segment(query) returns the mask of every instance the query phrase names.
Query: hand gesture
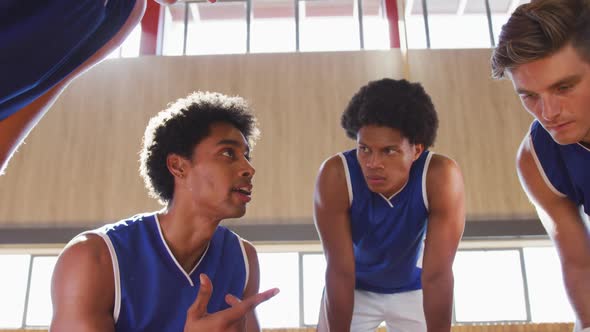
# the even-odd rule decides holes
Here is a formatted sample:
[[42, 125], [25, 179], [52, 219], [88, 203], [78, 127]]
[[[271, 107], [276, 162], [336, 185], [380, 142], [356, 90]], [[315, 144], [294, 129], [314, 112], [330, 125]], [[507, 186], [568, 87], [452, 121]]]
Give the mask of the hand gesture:
[[226, 295], [225, 302], [232, 307], [212, 314], [207, 314], [207, 307], [213, 291], [213, 286], [210, 280], [205, 274], [201, 274], [200, 279], [201, 285], [197, 296], [194, 303], [189, 307], [185, 324], [184, 332], [198, 332], [245, 331], [245, 316], [258, 305], [278, 294], [279, 290], [275, 288], [262, 292], [245, 299], [242, 301], [230, 294]]

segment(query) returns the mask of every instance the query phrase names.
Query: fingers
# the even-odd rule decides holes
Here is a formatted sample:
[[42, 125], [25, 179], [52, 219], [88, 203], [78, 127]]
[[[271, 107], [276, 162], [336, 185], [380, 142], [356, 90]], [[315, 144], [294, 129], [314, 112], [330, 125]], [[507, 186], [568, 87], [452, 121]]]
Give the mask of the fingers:
[[246, 314], [252, 310], [261, 303], [266, 301], [273, 297], [279, 293], [279, 288], [275, 288], [259, 293], [241, 301], [232, 295], [226, 295], [226, 302], [232, 307], [226, 310], [227, 318], [231, 321], [236, 321], [243, 318]]
[[248, 298], [243, 300], [241, 303], [242, 303], [248, 307], [248, 310], [251, 310], [257, 306], [261, 303], [266, 301], [278, 294], [281, 291], [277, 288], [273, 288], [260, 293], [259, 293]]
[[230, 294], [227, 294], [225, 298], [226, 303], [232, 307], [236, 306], [237, 304], [241, 303], [241, 300], [238, 298]]
[[213, 286], [209, 278], [204, 274], [200, 274], [200, 287], [195, 301], [188, 310], [188, 314], [193, 316], [196, 318], [201, 318], [207, 314], [207, 306], [211, 297], [213, 290]]

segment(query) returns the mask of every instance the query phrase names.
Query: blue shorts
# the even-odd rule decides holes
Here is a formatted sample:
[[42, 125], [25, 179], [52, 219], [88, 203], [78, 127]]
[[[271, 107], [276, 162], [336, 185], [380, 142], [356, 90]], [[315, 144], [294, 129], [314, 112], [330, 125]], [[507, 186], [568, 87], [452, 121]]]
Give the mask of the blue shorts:
[[0, 121], [21, 109], [49, 90], [71, 73], [116, 35], [128, 19], [137, 0], [109, 0], [105, 7], [105, 0], [63, 0], [41, 1], [2, 0], [0, 7], [0, 77]]

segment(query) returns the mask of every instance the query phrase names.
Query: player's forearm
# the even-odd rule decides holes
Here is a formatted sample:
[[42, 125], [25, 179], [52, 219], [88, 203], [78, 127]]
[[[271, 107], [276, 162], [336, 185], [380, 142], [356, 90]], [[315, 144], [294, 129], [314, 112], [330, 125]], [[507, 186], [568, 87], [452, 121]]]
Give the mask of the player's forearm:
[[454, 281], [452, 271], [441, 273], [431, 276], [423, 276], [422, 280], [423, 294], [423, 305], [428, 332], [447, 332], [451, 331], [453, 295], [453, 289]]
[[330, 331], [346, 332], [350, 331], [354, 301], [354, 293], [355, 281], [354, 272], [350, 273], [344, 273], [331, 270], [333, 269], [328, 269], [326, 275], [326, 313]]
[[55, 101], [65, 86], [66, 85], [60, 83], [40, 97], [7, 118], [0, 122], [0, 175], [2, 174], [12, 156], [22, 142]]
[[568, 295], [576, 313], [577, 317], [583, 328], [590, 328], [590, 264], [586, 264], [583, 266], [577, 266], [572, 264], [564, 263], [563, 271], [564, 275], [564, 280]]

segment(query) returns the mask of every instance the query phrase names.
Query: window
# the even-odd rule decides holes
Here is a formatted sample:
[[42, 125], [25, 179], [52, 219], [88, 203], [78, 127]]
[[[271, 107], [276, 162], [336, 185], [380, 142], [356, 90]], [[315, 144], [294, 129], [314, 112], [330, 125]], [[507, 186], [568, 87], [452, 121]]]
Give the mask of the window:
[[188, 4], [188, 24], [187, 28], [186, 55], [206, 54], [220, 54], [245, 53], [247, 46], [246, 5], [246, 1], [238, 1], [234, 2], [221, 2], [211, 3], [207, 2], [191, 3]]
[[119, 58], [124, 57], [138, 57], [140, 54], [141, 37], [142, 31], [141, 24], [138, 24], [131, 32], [127, 37], [120, 47], [119, 47], [109, 54], [106, 58], [107, 59]]
[[364, 49], [390, 49], [390, 44], [389, 25], [385, 11], [384, 0], [362, 0], [363, 26], [363, 33]]
[[179, 2], [173, 5], [163, 6], [164, 9], [163, 22], [162, 48], [161, 53], [163, 55], [184, 55], [185, 21], [185, 17], [187, 4]]
[[280, 289], [280, 293], [267, 302], [263, 303], [257, 307], [257, 314], [262, 328], [278, 328], [299, 327], [299, 266], [298, 261], [299, 257], [297, 252], [292, 252], [288, 253], [258, 253], [260, 269], [260, 290], [262, 291], [276, 287]]
[[[553, 247], [533, 247], [501, 248], [492, 246], [488, 250], [477, 247], [462, 249], [457, 253], [453, 269], [455, 278], [454, 323], [480, 323], [513, 321], [536, 322], [573, 322], [575, 317], [568, 301], [563, 283], [558, 255]], [[259, 245], [260, 291], [278, 287], [281, 291], [277, 296], [257, 307], [258, 317], [262, 328], [294, 328], [317, 325], [324, 286], [326, 263], [320, 244], [302, 245], [296, 244], [285, 249], [284, 245], [279, 249], [274, 245]], [[3, 271], [0, 275], [0, 329], [16, 329], [30, 327], [46, 328], [50, 323], [52, 312], [50, 297], [50, 281], [57, 258], [54, 254], [58, 250], [38, 252], [33, 250], [22, 254], [0, 254], [0, 265]]]
[[32, 269], [26, 317], [26, 326], [49, 326], [53, 312], [50, 294], [50, 286], [52, 274], [57, 260], [57, 256], [38, 256], [33, 258], [32, 263]]
[[524, 248], [525, 265], [529, 291], [529, 298], [531, 310], [532, 321], [537, 322], [574, 322], [575, 316], [567, 297], [562, 277], [560, 262], [555, 248], [551, 247], [538, 247], [536, 248]]
[[251, 29], [250, 52], [295, 52], [296, 46], [295, 5], [293, 0], [252, 0], [252, 12]]
[[491, 13], [491, 18], [494, 40], [494, 44], [497, 44], [502, 26], [507, 22], [510, 16], [519, 5], [531, 2], [526, 0], [515, 1], [505, 0], [489, 0], [490, 7]]
[[427, 35], [425, 27], [424, 14], [423, 6], [422, 5], [422, 1], [412, 1], [410, 7], [405, 8], [405, 23], [406, 37], [407, 47], [410, 49], [423, 49], [428, 47]]
[[300, 29], [300, 51], [325, 51], [348, 50], [355, 50], [360, 48], [358, 12], [355, 8], [355, 2], [352, 0], [299, 0], [299, 7]]
[[21, 328], [23, 321], [23, 317], [29, 272], [30, 259], [30, 255], [0, 255], [0, 266], [2, 266], [2, 273], [0, 273], [0, 300], [0, 328]]
[[303, 254], [303, 304], [303, 313], [304, 317], [303, 321], [304, 325], [317, 325], [325, 282], [325, 276], [326, 262], [323, 254], [319, 253], [320, 254]]
[[455, 313], [457, 322], [523, 321], [527, 321], [524, 287], [519, 250], [514, 250], [483, 250], [461, 251], [457, 253], [453, 269], [455, 277]]
[[428, 18], [431, 48], [488, 48], [491, 46], [488, 22], [485, 6], [485, 0], [452, 1], [446, 0], [430, 0], [427, 2], [428, 8]]

